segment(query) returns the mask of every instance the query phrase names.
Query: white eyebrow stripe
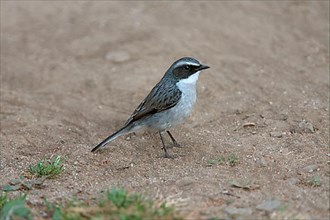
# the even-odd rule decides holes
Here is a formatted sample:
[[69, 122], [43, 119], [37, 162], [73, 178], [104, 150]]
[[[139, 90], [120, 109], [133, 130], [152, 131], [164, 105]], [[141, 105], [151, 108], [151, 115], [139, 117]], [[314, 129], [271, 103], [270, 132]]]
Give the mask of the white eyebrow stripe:
[[186, 64], [194, 66], [200, 66], [200, 64], [188, 62], [186, 62]]
[[201, 65], [197, 63], [193, 63], [188, 61], [189, 62], [185, 61], [181, 61], [179, 62], [175, 65], [176, 67], [186, 65], [198, 66], [197, 67]]

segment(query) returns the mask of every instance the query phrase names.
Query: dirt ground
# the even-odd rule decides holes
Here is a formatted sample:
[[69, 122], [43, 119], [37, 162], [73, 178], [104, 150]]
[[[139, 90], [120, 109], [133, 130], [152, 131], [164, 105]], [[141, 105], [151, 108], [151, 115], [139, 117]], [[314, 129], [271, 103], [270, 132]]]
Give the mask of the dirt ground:
[[[62, 202], [74, 197], [89, 200], [98, 198], [101, 192], [112, 187], [120, 187], [174, 204], [184, 217], [192, 219], [216, 216], [223, 218], [329, 218], [329, 206], [329, 47], [328, 43], [329, 23], [329, 1], [281, 1], [263, 2], [249, 1], [157, 2], [73, 1], [1, 1], [1, 155], [0, 159], [1, 185], [16, 177], [37, 161], [56, 155], [65, 157], [65, 172], [57, 179], [46, 180], [44, 188], [28, 191], [28, 202], [38, 207], [46, 196], [50, 202]], [[104, 138], [120, 127], [174, 61], [183, 56], [194, 57], [212, 67], [201, 74], [198, 84], [198, 100], [193, 113], [187, 122], [171, 131], [183, 147], [168, 149], [175, 159], [162, 158], [161, 142], [157, 134], [147, 133], [121, 137], [109, 145], [106, 150], [94, 154], [89, 151]], [[239, 161], [234, 167], [226, 163], [210, 164], [210, 160], [236, 155]], [[262, 203], [270, 200], [281, 205], [277, 208], [263, 208]], [[239, 187], [232, 187], [233, 181]]]

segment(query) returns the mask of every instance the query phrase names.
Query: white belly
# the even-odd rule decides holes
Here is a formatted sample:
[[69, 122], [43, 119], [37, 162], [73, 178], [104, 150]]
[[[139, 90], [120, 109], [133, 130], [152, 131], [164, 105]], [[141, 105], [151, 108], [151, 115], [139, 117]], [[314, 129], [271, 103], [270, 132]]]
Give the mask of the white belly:
[[200, 72], [198, 72], [186, 79], [180, 81], [176, 84], [182, 93], [180, 101], [172, 108], [163, 112], [155, 114], [152, 120], [153, 122], [148, 125], [159, 130], [165, 130], [177, 125], [183, 123], [185, 119], [189, 116], [193, 109], [193, 107], [196, 101], [196, 83]]

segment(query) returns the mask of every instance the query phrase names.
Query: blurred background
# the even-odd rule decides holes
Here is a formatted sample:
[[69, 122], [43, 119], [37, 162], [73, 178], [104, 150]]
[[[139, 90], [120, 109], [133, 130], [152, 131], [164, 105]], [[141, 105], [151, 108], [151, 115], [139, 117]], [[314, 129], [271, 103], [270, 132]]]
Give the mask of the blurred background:
[[[276, 198], [288, 207], [282, 217], [308, 217], [323, 218], [329, 215], [328, 151], [329, 117], [329, 1], [180, 1], [176, 2], [158, 1], [1, 1], [1, 156], [0, 167], [4, 183], [14, 177], [29, 164], [50, 155], [59, 154], [67, 157], [66, 170], [63, 176], [29, 197], [30, 201], [40, 202], [42, 194], [54, 201], [66, 196], [88, 197], [115, 185], [154, 196], [174, 194], [191, 205], [183, 206], [182, 212], [192, 218], [201, 218], [203, 212], [228, 218], [228, 208], [248, 208], [247, 212], [239, 213], [252, 218], [262, 218], [266, 213], [255, 208], [258, 204], [270, 198]], [[184, 56], [191, 56], [210, 66], [200, 77], [198, 84], [198, 99], [194, 113], [187, 123], [174, 130], [173, 134], [185, 148], [170, 151], [182, 156], [170, 162], [158, 157], [162, 152], [157, 137], [145, 135], [139, 135], [131, 140], [121, 139], [112, 144], [105, 152], [96, 155], [89, 153], [92, 147], [123, 124], [134, 109], [158, 81], [173, 62]], [[229, 182], [236, 178], [241, 178], [256, 181], [260, 188], [254, 191], [234, 190], [238, 197], [230, 197], [220, 193], [231, 188]], [[206, 166], [207, 161], [228, 153], [236, 155], [240, 162], [237, 166]], [[303, 183], [316, 175], [323, 181], [321, 187], [311, 187]], [[317, 165], [317, 171], [311, 173], [300, 170], [309, 165]], [[132, 163], [136, 165], [119, 172], [117, 168]], [[276, 219], [281, 217], [277, 212]]]

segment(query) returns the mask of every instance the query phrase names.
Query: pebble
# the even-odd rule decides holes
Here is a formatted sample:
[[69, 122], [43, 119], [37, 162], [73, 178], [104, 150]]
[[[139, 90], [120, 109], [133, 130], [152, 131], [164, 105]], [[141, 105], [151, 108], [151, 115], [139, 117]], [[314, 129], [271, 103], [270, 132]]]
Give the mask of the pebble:
[[257, 158], [256, 157], [255, 162], [258, 166], [259, 167], [267, 167], [267, 165], [268, 165], [266, 161], [262, 156], [261, 158]]
[[244, 123], [243, 126], [244, 127], [253, 127], [257, 125], [253, 122], [246, 122], [248, 123]]
[[285, 181], [291, 185], [295, 185], [299, 183], [301, 181], [297, 178], [290, 178]]
[[111, 51], [106, 54], [105, 59], [113, 62], [120, 63], [125, 62], [129, 60], [130, 60], [130, 54], [125, 51]]
[[192, 184], [196, 182], [195, 179], [194, 179], [191, 177], [184, 177], [176, 181], [176, 184], [180, 187], [184, 187]]
[[271, 212], [280, 207], [281, 203], [280, 201], [276, 200], [268, 200], [256, 206], [257, 209], [260, 210]]
[[278, 119], [281, 120], [285, 121], [286, 119], [287, 121], [288, 117], [286, 114], [280, 114]]
[[318, 165], [314, 165], [316, 164], [312, 165], [309, 165], [303, 168], [303, 171], [310, 173], [311, 173], [317, 170], [318, 169]]
[[304, 120], [302, 121], [298, 124], [298, 125], [301, 130], [306, 133], [314, 133], [315, 131], [313, 124]]
[[228, 207], [223, 210], [229, 215], [251, 215], [252, 213], [252, 209], [250, 208], [238, 208], [232, 207]]
[[282, 132], [274, 131], [272, 132], [270, 132], [270, 136], [272, 137], [281, 138], [282, 136]]

